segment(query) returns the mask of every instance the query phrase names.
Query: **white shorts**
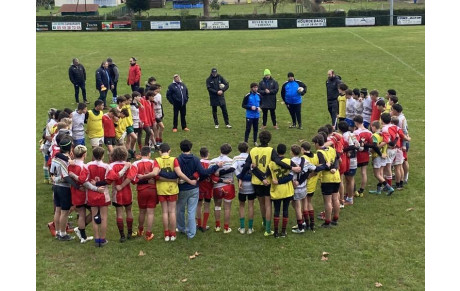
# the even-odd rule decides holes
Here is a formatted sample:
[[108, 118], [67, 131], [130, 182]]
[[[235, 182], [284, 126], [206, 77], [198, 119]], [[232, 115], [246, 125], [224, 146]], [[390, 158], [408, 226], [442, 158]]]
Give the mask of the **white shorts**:
[[399, 165], [403, 164], [404, 160], [403, 153], [401, 149], [400, 148], [396, 148], [395, 151], [395, 157], [392, 165]]
[[396, 148], [388, 148], [387, 151], [386, 164], [393, 164], [394, 161], [396, 156]]
[[379, 156], [375, 158], [372, 161], [373, 167], [374, 169], [378, 169], [385, 166], [387, 163], [386, 158], [383, 158]]
[[104, 144], [104, 138], [102, 137], [96, 137], [98, 138], [94, 138], [90, 139], [90, 143], [92, 147], [101, 146]]
[[293, 200], [300, 200], [304, 199], [307, 195], [306, 188], [304, 187], [301, 189], [297, 190], [296, 188], [294, 192]]

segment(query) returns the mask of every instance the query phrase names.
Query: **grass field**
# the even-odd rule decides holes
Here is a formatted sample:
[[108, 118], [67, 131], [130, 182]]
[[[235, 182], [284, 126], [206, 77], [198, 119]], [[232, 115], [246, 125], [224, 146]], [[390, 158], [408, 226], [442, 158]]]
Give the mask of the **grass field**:
[[[87, 91], [91, 103], [98, 97], [93, 76], [102, 60], [110, 56], [120, 68], [119, 93], [129, 93], [129, 87], [122, 83], [127, 74], [129, 57], [136, 56], [143, 72], [142, 83], [152, 74], [166, 88], [175, 73], [179, 73], [189, 90], [190, 98], [187, 110], [190, 132], [171, 133], [172, 107], [165, 104], [165, 139], [172, 147], [172, 155], [179, 155], [179, 141], [188, 137], [194, 144], [192, 151], [196, 154], [201, 146], [208, 146], [212, 157], [217, 156], [220, 145], [228, 141], [234, 149], [230, 156], [237, 155], [237, 143], [243, 140], [245, 121], [241, 101], [251, 82], [260, 82], [264, 68], [269, 68], [280, 85], [287, 79], [286, 74], [291, 71], [309, 86], [302, 108], [304, 130], [287, 130], [290, 120], [286, 107], [278, 103], [277, 115], [281, 129], [273, 132], [272, 145], [298, 143], [300, 139], [310, 140], [318, 127], [329, 122], [325, 92], [327, 70], [333, 68], [350, 87], [377, 89], [383, 94], [389, 88], [396, 89], [409, 124], [412, 139], [409, 157], [411, 166], [409, 186], [391, 197], [367, 195], [363, 198], [355, 198], [355, 205], [342, 209], [339, 227], [298, 235], [289, 233], [286, 239], [264, 238], [262, 231], [259, 207], [255, 209], [255, 234], [242, 236], [236, 231], [239, 226], [237, 200], [233, 202], [231, 227], [235, 230], [228, 235], [211, 231], [200, 233], [191, 241], [180, 235], [175, 243], [163, 242], [160, 206], [156, 210], [154, 230], [156, 237], [151, 243], [141, 239], [119, 244], [113, 206], [109, 210], [108, 246], [100, 249], [91, 244], [81, 245], [76, 242], [58, 242], [51, 237], [46, 225], [53, 215], [51, 186], [42, 184], [42, 157], [37, 149], [36, 180], [36, 287], [40, 290], [88, 290], [100, 289], [111, 290], [167, 289], [172, 290], [259, 290], [284, 289], [366, 290], [375, 288], [375, 283], [380, 282], [386, 290], [423, 290], [425, 283], [425, 84], [425, 26], [408, 27], [337, 28], [260, 31], [152, 32], [36, 33], [36, 134], [39, 141], [49, 107], [74, 108], [73, 88], [68, 79], [67, 70], [73, 57], [78, 57], [87, 70]], [[233, 130], [214, 129], [205, 82], [213, 66], [231, 83], [226, 98]], [[318, 189], [313, 199], [317, 214], [322, 208], [322, 199]], [[376, 186], [369, 168], [368, 190]], [[295, 225], [295, 217], [291, 207], [289, 226]], [[330, 252], [328, 261], [321, 261], [322, 251]], [[187, 257], [196, 251], [202, 254], [193, 261]], [[209, 225], [213, 226], [214, 218], [211, 213]], [[88, 226], [88, 233], [92, 234], [92, 227]], [[134, 213], [139, 213], [135, 202]], [[138, 256], [141, 250], [146, 256]]]

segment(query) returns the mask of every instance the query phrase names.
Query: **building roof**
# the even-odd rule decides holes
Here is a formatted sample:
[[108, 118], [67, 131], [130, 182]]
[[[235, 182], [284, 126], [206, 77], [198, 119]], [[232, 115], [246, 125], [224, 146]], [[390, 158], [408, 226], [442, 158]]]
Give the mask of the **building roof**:
[[[78, 4], [63, 4], [60, 9], [60, 12], [63, 13], [63, 12], [67, 13], [71, 12], [76, 13], [95, 12], [98, 11], [99, 5], [97, 4], [86, 4], [86, 5], [83, 2], [83, 4], [76, 5]], [[85, 7], [85, 6], [86, 6], [86, 10]]]

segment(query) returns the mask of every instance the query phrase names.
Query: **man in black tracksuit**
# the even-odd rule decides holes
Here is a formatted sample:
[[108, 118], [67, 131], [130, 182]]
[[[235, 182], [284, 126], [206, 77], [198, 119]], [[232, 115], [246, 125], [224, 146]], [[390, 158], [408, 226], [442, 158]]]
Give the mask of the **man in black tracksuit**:
[[72, 65], [69, 68], [69, 78], [71, 82], [74, 86], [75, 94], [75, 100], [78, 105], [79, 101], [79, 88], [81, 88], [84, 102], [87, 104], [89, 104], [86, 97], [86, 90], [85, 86], [86, 78], [86, 72], [84, 67], [81, 63], [80, 65], [78, 58], [74, 58], [72, 61]]
[[330, 114], [331, 118], [331, 125], [335, 125], [337, 113], [338, 113], [338, 101], [337, 99], [339, 94], [338, 89], [338, 85], [342, 82], [340, 76], [336, 75], [334, 71], [329, 69], [328, 74], [328, 78], [326, 82], [327, 94], [327, 100], [328, 110]]
[[227, 128], [231, 128], [229, 121], [226, 105], [224, 93], [229, 87], [228, 83], [221, 75], [217, 73], [217, 69], [213, 68], [209, 77], [207, 78], [206, 83], [207, 89], [209, 93], [210, 100], [210, 104], [212, 107], [212, 112], [216, 130], [219, 126], [217, 114], [217, 107], [220, 106], [222, 111], [223, 117]]
[[104, 108], [106, 108], [106, 102], [107, 90], [113, 88], [112, 80], [110, 78], [108, 70], [108, 62], [104, 60], [101, 65], [96, 71], [95, 80], [96, 78], [96, 89], [99, 91], [100, 95], [98, 99], [102, 100], [104, 103]]
[[173, 82], [169, 86], [166, 95], [167, 99], [173, 106], [173, 132], [177, 132], [178, 120], [178, 116], [180, 112], [181, 118], [181, 126], [184, 131], [190, 131], [187, 127], [186, 118], [185, 120], [186, 114], [186, 104], [189, 98], [188, 94], [188, 90], [184, 83], [181, 80], [179, 75], [175, 73]]
[[119, 71], [117, 66], [113, 62], [111, 58], [107, 58], [109, 76], [112, 82], [113, 88], [111, 88], [112, 96], [112, 103], [115, 103], [116, 105], [117, 89], [117, 85], [119, 77]]

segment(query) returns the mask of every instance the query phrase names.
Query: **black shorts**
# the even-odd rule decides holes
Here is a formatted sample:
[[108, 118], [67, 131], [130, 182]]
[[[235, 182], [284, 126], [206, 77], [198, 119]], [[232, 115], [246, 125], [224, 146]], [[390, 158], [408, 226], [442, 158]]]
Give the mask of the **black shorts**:
[[64, 187], [55, 185], [54, 188], [54, 197], [55, 207], [59, 207], [63, 210], [70, 210], [71, 206], [72, 206], [71, 199], [71, 191], [70, 187]]
[[104, 143], [107, 147], [107, 145], [111, 145], [113, 146], [117, 145], [117, 142], [115, 137], [104, 137]]
[[307, 197], [313, 197], [314, 193], [314, 192], [310, 193], [307, 193]]
[[369, 162], [361, 162], [363, 163], [358, 163], [357, 166], [359, 167], [363, 167], [367, 166]]
[[134, 128], [134, 132], [137, 134], [140, 134], [142, 132], [142, 128]]
[[114, 202], [112, 202], [112, 205], [115, 207], [128, 207], [132, 205], [132, 203], [126, 205], [122, 205]]
[[159, 118], [155, 118], [156, 122], [158, 123], [162, 122], [163, 118], [163, 117]]
[[250, 201], [254, 200], [257, 197], [256, 194], [243, 194], [239, 193], [238, 196], [239, 201], [244, 202], [246, 201], [246, 199]]
[[253, 183], [255, 193], [257, 197], [263, 197], [270, 196], [270, 186], [260, 185], [254, 185]]
[[79, 205], [75, 206], [77, 209], [83, 207], [89, 210], [91, 210], [91, 206], [90, 206], [87, 204], [82, 204], [84, 205]]
[[340, 186], [340, 182], [338, 183], [321, 183], [321, 190], [323, 195], [330, 195], [334, 193], [338, 193], [339, 191]]

